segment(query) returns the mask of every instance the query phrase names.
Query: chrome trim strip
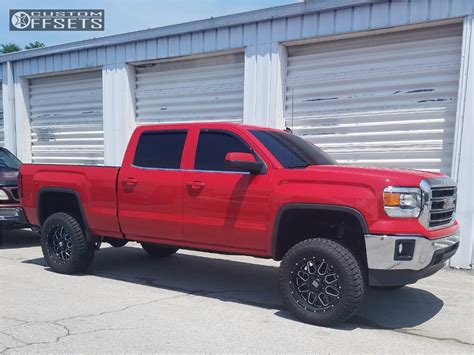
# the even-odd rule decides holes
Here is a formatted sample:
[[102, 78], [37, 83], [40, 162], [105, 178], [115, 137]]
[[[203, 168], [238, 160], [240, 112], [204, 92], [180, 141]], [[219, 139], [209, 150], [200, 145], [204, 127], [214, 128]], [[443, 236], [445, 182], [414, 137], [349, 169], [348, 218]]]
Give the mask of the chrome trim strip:
[[179, 169], [167, 168], [159, 168], [143, 167], [132, 164], [131, 167], [138, 169], [147, 170], [167, 171], [171, 171], [192, 172], [196, 172], [215, 173], [236, 174], [246, 175], [250, 175], [250, 173], [249, 172], [229, 171], [221, 171], [209, 170], [189, 169], [185, 169], [177, 168]]
[[0, 221], [18, 221], [20, 217], [21, 210], [22, 209], [18, 207], [15, 207], [11, 208], [0, 208]]

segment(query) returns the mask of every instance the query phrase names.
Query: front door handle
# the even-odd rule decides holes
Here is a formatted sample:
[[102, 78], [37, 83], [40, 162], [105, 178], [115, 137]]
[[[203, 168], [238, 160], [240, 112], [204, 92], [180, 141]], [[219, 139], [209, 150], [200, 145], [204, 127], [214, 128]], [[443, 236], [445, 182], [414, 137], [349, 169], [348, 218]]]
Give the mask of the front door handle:
[[130, 177], [125, 180], [125, 185], [128, 186], [135, 186], [138, 182], [139, 181], [135, 178]]
[[204, 188], [206, 184], [204, 182], [198, 181], [192, 181], [185, 184], [190, 187], [192, 189], [196, 190]]

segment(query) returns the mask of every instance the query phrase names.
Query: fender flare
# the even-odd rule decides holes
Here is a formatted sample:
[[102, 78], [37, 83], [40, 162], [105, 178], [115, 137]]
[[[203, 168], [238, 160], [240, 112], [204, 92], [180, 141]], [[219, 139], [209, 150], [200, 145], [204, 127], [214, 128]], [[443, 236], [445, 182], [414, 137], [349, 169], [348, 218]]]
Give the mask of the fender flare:
[[351, 207], [340, 205], [314, 204], [302, 203], [292, 203], [281, 206], [279, 209], [274, 223], [274, 227], [272, 235], [272, 258], [276, 261], [277, 253], [277, 244], [281, 218], [285, 212], [295, 209], [317, 210], [326, 211], [341, 212], [349, 214], [356, 218], [356, 219], [360, 224], [363, 233], [365, 234], [369, 233], [367, 222], [361, 212]]
[[79, 210], [84, 226], [86, 237], [89, 242], [96, 242], [96, 236], [92, 232], [89, 227], [87, 219], [84, 210], [80, 195], [76, 190], [72, 189], [63, 188], [55, 187], [46, 187], [40, 189], [38, 193], [37, 217], [41, 227], [42, 223], [43, 225], [40, 211], [40, 207], [43, 196], [47, 193], [59, 193], [73, 195], [79, 207]]

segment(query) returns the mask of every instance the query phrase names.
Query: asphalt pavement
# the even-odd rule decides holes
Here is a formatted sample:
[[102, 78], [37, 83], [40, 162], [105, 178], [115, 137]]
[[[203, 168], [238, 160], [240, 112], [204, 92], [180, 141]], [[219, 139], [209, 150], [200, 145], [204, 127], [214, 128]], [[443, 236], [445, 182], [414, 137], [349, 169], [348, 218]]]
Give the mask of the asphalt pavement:
[[135, 242], [121, 248], [112, 248], [106, 244], [97, 252], [89, 274], [74, 276], [56, 274], [47, 267], [42, 257], [38, 236], [30, 231], [4, 232], [4, 243], [0, 250], [0, 353], [90, 353], [221, 352], [341, 353], [474, 353], [474, 272], [446, 269], [413, 285], [394, 291], [370, 290], [360, 312], [347, 323], [331, 329], [304, 324], [296, 320], [284, 308], [278, 294], [278, 262], [241, 256], [228, 256], [190, 251], [181, 251], [171, 257], [159, 260], [150, 259]]

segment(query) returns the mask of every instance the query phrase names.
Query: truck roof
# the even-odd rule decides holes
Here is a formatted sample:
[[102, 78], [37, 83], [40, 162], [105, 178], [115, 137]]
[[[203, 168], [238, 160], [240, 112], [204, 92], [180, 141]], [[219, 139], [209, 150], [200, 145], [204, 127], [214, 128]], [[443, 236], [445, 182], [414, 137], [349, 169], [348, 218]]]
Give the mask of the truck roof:
[[220, 122], [193, 122], [189, 123], [183, 122], [181, 123], [173, 123], [151, 124], [144, 125], [137, 127], [144, 130], [155, 129], [160, 129], [158, 130], [167, 129], [176, 129], [190, 127], [196, 127], [221, 129], [224, 128], [237, 128], [249, 130], [250, 129], [255, 129], [273, 131], [282, 131], [277, 129], [262, 126], [241, 124], [242, 123]]

